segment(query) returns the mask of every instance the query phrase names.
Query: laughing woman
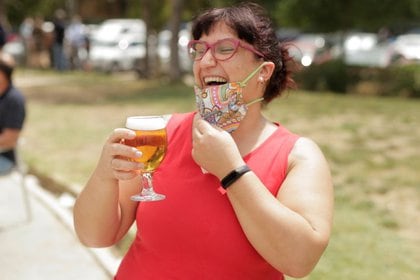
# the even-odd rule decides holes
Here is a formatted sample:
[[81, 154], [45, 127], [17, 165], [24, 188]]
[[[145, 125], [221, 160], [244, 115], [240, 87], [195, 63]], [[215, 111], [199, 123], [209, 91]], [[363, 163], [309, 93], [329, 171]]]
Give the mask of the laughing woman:
[[154, 175], [154, 185], [157, 191], [166, 195], [166, 199], [159, 202], [135, 202], [130, 200], [131, 195], [137, 193], [140, 182], [137, 170], [140, 166], [131, 159], [142, 156], [132, 148], [123, 144], [121, 139], [133, 139], [134, 133], [126, 128], [115, 129], [106, 142], [97, 166], [77, 200], [75, 207], [75, 228], [80, 239], [85, 245], [93, 247], [111, 246], [120, 240], [135, 221], [138, 229], [132, 245], [123, 259], [115, 278], [119, 280], [140, 279], [284, 279], [284, 275], [303, 277], [311, 272], [322, 255], [328, 243], [332, 226], [333, 190], [329, 167], [321, 151], [314, 142], [291, 132], [277, 122], [270, 121], [263, 116], [262, 108], [293, 84], [287, 64], [289, 58], [287, 50], [277, 39], [271, 21], [260, 6], [249, 3], [236, 6], [208, 10], [194, 19], [192, 30], [193, 39], [189, 44], [189, 52], [194, 62], [193, 69], [195, 80], [194, 94], [197, 104], [197, 112], [172, 115], [167, 125], [168, 141], [167, 155]]

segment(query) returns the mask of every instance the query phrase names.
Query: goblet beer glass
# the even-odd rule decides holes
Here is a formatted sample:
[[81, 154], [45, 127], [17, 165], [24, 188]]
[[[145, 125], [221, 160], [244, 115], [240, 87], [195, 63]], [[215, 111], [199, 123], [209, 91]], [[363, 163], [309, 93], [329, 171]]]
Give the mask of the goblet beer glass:
[[144, 166], [141, 171], [142, 179], [142, 189], [141, 193], [131, 197], [132, 200], [137, 201], [156, 201], [165, 199], [165, 195], [156, 193], [154, 192], [152, 182], [152, 175], [163, 159], [165, 155], [167, 147], [166, 126], [166, 122], [163, 116], [135, 116], [126, 118], [126, 128], [133, 130], [136, 134], [136, 138], [129, 140], [124, 140], [125, 144], [136, 148], [142, 152], [142, 156], [135, 160], [144, 164]]

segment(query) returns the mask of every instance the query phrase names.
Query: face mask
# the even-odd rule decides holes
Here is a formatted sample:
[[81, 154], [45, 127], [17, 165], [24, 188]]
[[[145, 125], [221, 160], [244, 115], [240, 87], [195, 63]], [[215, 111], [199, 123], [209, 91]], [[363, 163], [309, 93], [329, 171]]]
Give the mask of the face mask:
[[259, 67], [252, 72], [243, 82], [233, 82], [225, 84], [207, 87], [202, 89], [197, 86], [194, 87], [197, 108], [199, 113], [202, 118], [211, 124], [216, 126], [230, 133], [236, 130], [245, 116], [247, 111], [247, 107], [264, 99], [263, 97], [254, 100], [246, 104], [243, 99], [242, 91], [248, 82], [266, 63], [262, 63]]

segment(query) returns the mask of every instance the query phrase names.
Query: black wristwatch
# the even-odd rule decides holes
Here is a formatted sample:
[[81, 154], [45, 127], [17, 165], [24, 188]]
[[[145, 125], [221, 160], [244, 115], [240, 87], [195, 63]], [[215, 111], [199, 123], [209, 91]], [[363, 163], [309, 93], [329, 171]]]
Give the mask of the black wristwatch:
[[221, 185], [225, 190], [232, 184], [237, 180], [243, 175], [248, 172], [251, 171], [249, 167], [247, 165], [243, 165], [243, 166], [237, 168], [233, 170], [228, 174], [221, 180]]

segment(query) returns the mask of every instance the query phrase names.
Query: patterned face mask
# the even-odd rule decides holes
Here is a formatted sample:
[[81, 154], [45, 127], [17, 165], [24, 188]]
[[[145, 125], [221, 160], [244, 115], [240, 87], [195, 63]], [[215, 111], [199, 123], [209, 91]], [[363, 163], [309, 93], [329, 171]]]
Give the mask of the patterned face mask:
[[266, 63], [264, 62], [247, 77], [241, 82], [233, 82], [220, 85], [206, 87], [202, 89], [198, 86], [194, 86], [197, 108], [201, 118], [214, 125], [230, 133], [236, 130], [245, 116], [247, 111], [247, 107], [254, 103], [261, 102], [264, 98], [262, 97], [245, 104], [242, 92], [247, 83]]

